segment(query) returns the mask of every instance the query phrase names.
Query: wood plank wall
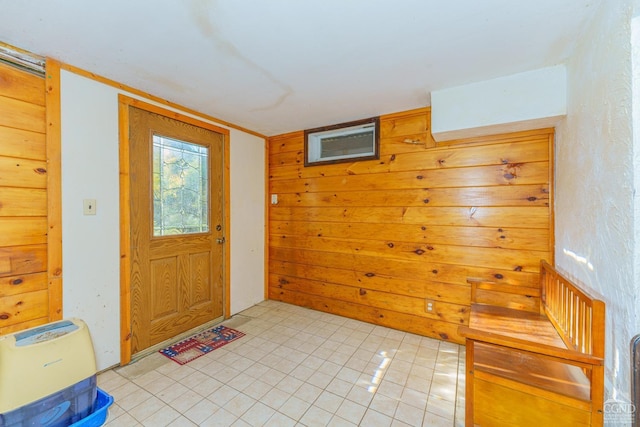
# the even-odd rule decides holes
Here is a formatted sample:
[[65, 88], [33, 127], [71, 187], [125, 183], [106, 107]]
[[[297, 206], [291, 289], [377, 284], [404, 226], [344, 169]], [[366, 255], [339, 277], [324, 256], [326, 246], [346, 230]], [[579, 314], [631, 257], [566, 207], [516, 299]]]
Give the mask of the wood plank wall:
[[46, 154], [45, 87], [44, 78], [14, 68], [0, 62], [0, 335], [45, 323], [49, 320], [47, 265], [47, 167]]
[[546, 259], [553, 263], [552, 196], [552, 165], [553, 129], [541, 130], [435, 144], [430, 133], [430, 108], [425, 108], [381, 117], [381, 160], [304, 167], [302, 131], [272, 137], [269, 141], [269, 192], [278, 195], [278, 205], [270, 205], [268, 298], [308, 307], [402, 330], [460, 343], [464, 341], [457, 333], [458, 326], [468, 321], [470, 289], [466, 278], [472, 277], [503, 284], [502, 303], [509, 305], [526, 305], [537, 298], [539, 260]]

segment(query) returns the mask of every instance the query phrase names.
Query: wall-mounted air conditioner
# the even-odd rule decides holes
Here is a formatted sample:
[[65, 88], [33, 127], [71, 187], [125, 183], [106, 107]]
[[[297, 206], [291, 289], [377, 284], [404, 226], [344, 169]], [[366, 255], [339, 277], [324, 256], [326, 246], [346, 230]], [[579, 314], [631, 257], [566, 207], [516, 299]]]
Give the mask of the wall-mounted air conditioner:
[[376, 117], [368, 119], [313, 129], [305, 130], [305, 166], [346, 161], [356, 160], [379, 159], [379, 119]]

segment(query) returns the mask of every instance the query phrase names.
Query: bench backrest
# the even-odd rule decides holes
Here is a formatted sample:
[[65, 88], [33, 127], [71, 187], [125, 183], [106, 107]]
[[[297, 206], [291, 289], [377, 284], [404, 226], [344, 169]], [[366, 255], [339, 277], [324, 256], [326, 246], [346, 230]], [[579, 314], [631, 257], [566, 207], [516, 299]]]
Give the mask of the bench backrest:
[[507, 284], [501, 284], [479, 278], [466, 278], [471, 287], [471, 303], [477, 303], [528, 311], [539, 313], [541, 309], [540, 296], [540, 288]]
[[541, 310], [554, 325], [568, 348], [587, 354], [599, 357], [604, 357], [605, 320], [605, 305], [603, 301], [594, 298], [578, 287], [544, 260], [541, 263], [540, 275], [541, 291]]

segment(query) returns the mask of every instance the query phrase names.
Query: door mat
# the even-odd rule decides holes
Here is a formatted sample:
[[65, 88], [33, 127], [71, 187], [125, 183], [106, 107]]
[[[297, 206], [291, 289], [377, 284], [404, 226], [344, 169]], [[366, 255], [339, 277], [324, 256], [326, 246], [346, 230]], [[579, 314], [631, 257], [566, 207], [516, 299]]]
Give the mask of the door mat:
[[234, 329], [221, 325], [209, 330], [202, 332], [159, 351], [160, 353], [179, 364], [183, 365], [229, 343], [244, 336], [245, 334]]

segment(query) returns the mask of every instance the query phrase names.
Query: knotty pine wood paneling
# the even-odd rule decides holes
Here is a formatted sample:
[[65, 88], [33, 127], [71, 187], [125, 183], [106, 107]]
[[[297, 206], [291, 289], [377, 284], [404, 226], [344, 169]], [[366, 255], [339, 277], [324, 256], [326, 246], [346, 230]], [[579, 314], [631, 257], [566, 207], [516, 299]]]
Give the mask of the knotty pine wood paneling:
[[[456, 327], [468, 321], [470, 289], [466, 281], [469, 276], [504, 284], [501, 301], [510, 300], [519, 305], [537, 297], [539, 259], [552, 261], [552, 164], [553, 129], [514, 133], [436, 144], [430, 134], [430, 108], [381, 116], [381, 158], [377, 160], [304, 167], [303, 131], [272, 137], [269, 141], [269, 192], [278, 195], [278, 204], [269, 206], [269, 298], [287, 302], [424, 335], [462, 343]], [[433, 304], [433, 311], [426, 311], [427, 300]]]
[[45, 323], [49, 320], [49, 294], [47, 274], [47, 233], [48, 229], [47, 186], [45, 99], [45, 89], [44, 78], [16, 69], [6, 64], [0, 64], [0, 335]]

